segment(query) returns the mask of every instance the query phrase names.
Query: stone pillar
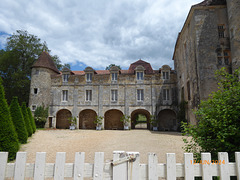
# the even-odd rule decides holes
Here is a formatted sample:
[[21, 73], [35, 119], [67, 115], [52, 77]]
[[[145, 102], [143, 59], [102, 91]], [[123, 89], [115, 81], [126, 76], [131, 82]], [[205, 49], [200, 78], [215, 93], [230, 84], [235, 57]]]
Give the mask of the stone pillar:
[[232, 66], [233, 71], [236, 69], [240, 67], [240, 1], [238, 0], [227, 0], [227, 7], [228, 13], [229, 27], [231, 47]]

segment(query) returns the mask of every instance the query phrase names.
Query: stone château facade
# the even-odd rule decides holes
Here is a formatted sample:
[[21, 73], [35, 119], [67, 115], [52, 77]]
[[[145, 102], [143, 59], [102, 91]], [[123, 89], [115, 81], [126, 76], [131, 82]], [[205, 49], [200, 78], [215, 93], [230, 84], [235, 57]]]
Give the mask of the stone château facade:
[[121, 70], [114, 66], [109, 70], [95, 70], [89, 66], [83, 71], [71, 71], [66, 67], [60, 73], [55, 67], [49, 53], [43, 52], [32, 68], [31, 93], [29, 103], [33, 111], [38, 106], [43, 104], [50, 107], [48, 126], [64, 129], [69, 127], [69, 123], [68, 119], [72, 116], [77, 118], [77, 128], [82, 129], [95, 129], [94, 120], [97, 115], [104, 117], [102, 126], [106, 129], [123, 129], [123, 124], [119, 119], [124, 115], [130, 115], [132, 121], [131, 128], [134, 128], [137, 115], [141, 114], [146, 116], [148, 129], [150, 129], [150, 114], [159, 119], [159, 130], [177, 130], [178, 124], [176, 118], [177, 107], [176, 90], [176, 72], [172, 70], [169, 66], [165, 65], [159, 70], [153, 70], [150, 64], [142, 60], [140, 60], [130, 65], [129, 70]]
[[148, 129], [150, 129], [150, 115], [154, 115], [158, 121], [159, 130], [177, 130], [179, 126], [179, 120], [177, 120], [178, 105], [185, 100], [187, 103], [185, 111], [187, 120], [193, 124], [197, 123], [194, 115], [193, 110], [197, 108], [201, 100], [205, 100], [211, 92], [217, 89], [217, 83], [214, 77], [214, 72], [222, 67], [226, 67], [229, 73], [236, 69], [240, 66], [240, 0], [206, 0], [196, 5], [192, 6], [184, 25], [179, 35], [176, 43], [173, 57], [175, 70], [166, 65], [162, 66], [159, 70], [153, 70], [150, 64], [142, 60], [132, 63], [128, 70], [121, 70], [114, 66], [109, 70], [95, 70], [89, 66], [83, 71], [71, 71], [66, 68], [61, 72], [56, 68], [49, 54], [43, 52], [32, 68], [32, 74], [30, 100], [29, 104], [33, 111], [38, 106], [43, 104], [50, 107], [48, 125], [49, 127], [64, 128], [69, 128], [69, 123], [68, 118], [72, 116], [77, 118], [77, 128], [82, 129], [95, 129], [94, 120], [96, 115], [104, 117], [102, 128], [109, 129], [123, 129], [123, 124], [119, 119], [124, 115], [130, 115], [132, 121], [131, 128], [134, 128], [137, 115], [142, 114], [146, 116], [148, 121]]

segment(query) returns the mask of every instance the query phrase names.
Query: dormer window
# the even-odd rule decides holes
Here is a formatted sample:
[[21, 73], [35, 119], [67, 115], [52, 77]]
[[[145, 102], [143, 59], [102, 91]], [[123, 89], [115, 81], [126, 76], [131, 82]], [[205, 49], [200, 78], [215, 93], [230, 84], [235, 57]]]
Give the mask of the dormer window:
[[112, 77], [112, 81], [117, 81], [118, 75], [118, 73], [111, 73]]
[[169, 79], [169, 72], [163, 72], [163, 79]]
[[141, 72], [137, 72], [137, 80], [143, 80], [143, 74], [145, 73]]
[[63, 74], [63, 82], [68, 82], [69, 76], [69, 74]]
[[92, 82], [93, 74], [96, 73], [94, 69], [90, 67], [86, 67], [84, 71], [85, 73], [86, 82], [88, 82], [88, 83]]
[[145, 68], [143, 66], [139, 65], [135, 68], [136, 78], [138, 81], [142, 81], [144, 78], [144, 74]]
[[168, 65], [163, 65], [161, 69], [161, 76], [163, 80], [169, 80], [170, 79], [170, 75], [171, 69]]
[[86, 76], [86, 80], [87, 82], [91, 82], [92, 80], [92, 73], [87, 73]]

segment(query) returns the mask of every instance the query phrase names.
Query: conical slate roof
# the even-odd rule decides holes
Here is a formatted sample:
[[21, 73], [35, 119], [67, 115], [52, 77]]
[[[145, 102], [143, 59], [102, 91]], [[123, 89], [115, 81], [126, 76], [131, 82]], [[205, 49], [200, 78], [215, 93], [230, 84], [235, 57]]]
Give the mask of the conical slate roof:
[[41, 67], [50, 69], [54, 71], [59, 74], [60, 74], [59, 70], [56, 67], [54, 63], [54, 62], [51, 57], [48, 53], [44, 51], [39, 57], [37, 61], [34, 63], [32, 67]]

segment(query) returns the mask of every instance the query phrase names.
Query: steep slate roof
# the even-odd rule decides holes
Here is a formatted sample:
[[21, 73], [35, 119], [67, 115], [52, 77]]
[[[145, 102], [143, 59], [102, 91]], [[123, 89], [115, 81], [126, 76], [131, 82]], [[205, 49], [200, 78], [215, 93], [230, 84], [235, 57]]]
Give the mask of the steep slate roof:
[[139, 60], [135, 62], [130, 65], [129, 69], [129, 73], [134, 73], [135, 68], [140, 65], [144, 67], [145, 69], [145, 73], [148, 74], [153, 74], [154, 72], [150, 64], [151, 63], [148, 63], [142, 60]]
[[32, 67], [41, 67], [50, 69], [54, 71], [59, 74], [60, 74], [59, 70], [56, 67], [51, 57], [48, 53], [44, 51], [39, 57], [37, 61], [34, 63]]

